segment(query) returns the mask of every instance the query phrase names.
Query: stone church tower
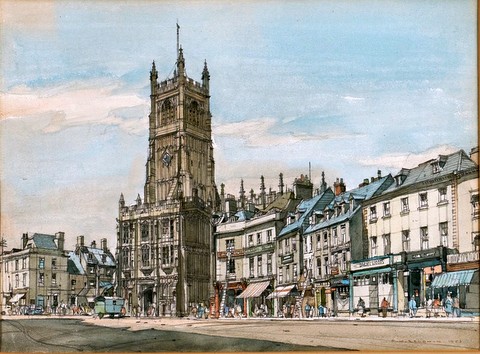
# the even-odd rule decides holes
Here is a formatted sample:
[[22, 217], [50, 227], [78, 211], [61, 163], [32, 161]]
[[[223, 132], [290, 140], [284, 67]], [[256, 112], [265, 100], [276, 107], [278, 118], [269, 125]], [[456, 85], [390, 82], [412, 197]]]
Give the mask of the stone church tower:
[[219, 200], [214, 178], [215, 171], [212, 145], [209, 82], [210, 78], [206, 61], [199, 83], [186, 76], [185, 61], [182, 48], [177, 44], [177, 58], [176, 69], [172, 78], [159, 82], [157, 69], [154, 61], [150, 72], [151, 108], [149, 119], [149, 150], [146, 166], [146, 177], [143, 202], [139, 194], [134, 205], [126, 205], [122, 193], [119, 203], [117, 255], [118, 259], [117, 294], [127, 299], [130, 312], [139, 307], [142, 312], [154, 311], [161, 316], [181, 316], [188, 313], [190, 304], [203, 302], [207, 303], [213, 291], [212, 257], [213, 253], [212, 232], [212, 212]]

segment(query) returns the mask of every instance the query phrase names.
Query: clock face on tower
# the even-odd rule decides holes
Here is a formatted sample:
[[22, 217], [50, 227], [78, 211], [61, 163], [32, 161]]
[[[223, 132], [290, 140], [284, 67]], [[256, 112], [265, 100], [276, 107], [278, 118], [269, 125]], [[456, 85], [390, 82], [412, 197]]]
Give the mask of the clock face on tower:
[[162, 156], [162, 161], [164, 165], [164, 166], [168, 167], [170, 165], [172, 158], [173, 157], [169, 154], [168, 150], [167, 152], [166, 150]]

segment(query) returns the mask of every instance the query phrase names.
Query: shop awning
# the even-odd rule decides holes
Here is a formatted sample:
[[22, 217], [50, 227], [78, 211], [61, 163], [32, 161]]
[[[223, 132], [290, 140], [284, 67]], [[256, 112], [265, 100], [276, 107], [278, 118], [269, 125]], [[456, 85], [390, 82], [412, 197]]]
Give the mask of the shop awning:
[[268, 299], [277, 298], [281, 298], [289, 295], [296, 286], [294, 285], [290, 285], [286, 286], [280, 286], [275, 289], [275, 291], [270, 294], [267, 298]]
[[109, 282], [105, 281], [101, 281], [99, 284], [99, 286], [105, 290], [107, 290], [113, 287], [113, 284]]
[[251, 298], [260, 296], [263, 293], [270, 283], [270, 281], [262, 281], [264, 282], [253, 283], [249, 284], [247, 288], [239, 295], [238, 294], [237, 298]]
[[18, 302], [20, 298], [21, 298], [26, 294], [17, 294], [13, 296], [9, 301], [11, 303], [16, 303]]
[[436, 288], [453, 287], [465, 285], [469, 285], [471, 283], [475, 270], [466, 270], [462, 271], [443, 273], [440, 275], [436, 276], [431, 285], [431, 287]]

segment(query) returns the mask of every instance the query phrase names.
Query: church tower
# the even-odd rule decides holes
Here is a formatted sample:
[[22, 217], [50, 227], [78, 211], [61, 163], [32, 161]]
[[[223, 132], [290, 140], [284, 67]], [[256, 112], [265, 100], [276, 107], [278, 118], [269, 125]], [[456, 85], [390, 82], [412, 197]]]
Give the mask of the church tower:
[[210, 77], [206, 61], [205, 61], [200, 83], [186, 76], [184, 54], [177, 40], [177, 59], [173, 77], [158, 82], [159, 75], [154, 61], [150, 73], [150, 102], [148, 151], [143, 203], [139, 196], [134, 206], [126, 206], [122, 196], [119, 204], [118, 233], [118, 295], [125, 297], [132, 309], [139, 306], [144, 313], [149, 309], [161, 316], [187, 315], [190, 304], [207, 302], [213, 290], [211, 269], [212, 241], [211, 215], [219, 200], [214, 178], [215, 171], [212, 140], [209, 83]]

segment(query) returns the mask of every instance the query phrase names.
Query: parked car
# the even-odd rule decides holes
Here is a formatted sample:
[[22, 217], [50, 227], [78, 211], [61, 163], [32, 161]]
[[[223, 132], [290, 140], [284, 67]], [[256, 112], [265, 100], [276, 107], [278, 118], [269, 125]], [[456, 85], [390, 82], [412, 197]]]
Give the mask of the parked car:
[[44, 312], [43, 308], [40, 306], [30, 306], [25, 312], [26, 315], [42, 315]]

